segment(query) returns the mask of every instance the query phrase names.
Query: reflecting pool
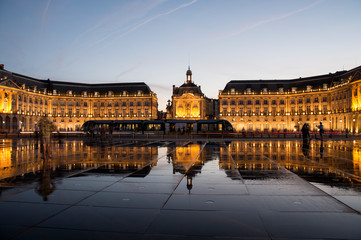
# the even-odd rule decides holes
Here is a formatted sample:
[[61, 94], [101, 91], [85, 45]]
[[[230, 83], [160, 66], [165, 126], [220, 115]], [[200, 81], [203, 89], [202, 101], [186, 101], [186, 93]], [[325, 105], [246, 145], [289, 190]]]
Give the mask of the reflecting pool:
[[248, 141], [235, 141], [229, 142], [205, 140], [193, 141], [138, 141], [103, 139], [71, 140], [67, 139], [54, 140], [52, 146], [52, 157], [43, 159], [40, 141], [33, 139], [5, 139], [0, 141], [0, 228], [5, 239], [51, 238], [72, 238], [117, 239], [121, 238], [132, 239], [229, 239], [234, 237], [263, 239], [284, 238], [290, 239], [333, 238], [358, 239], [361, 235], [360, 221], [361, 203], [361, 141], [314, 141], [304, 143], [296, 140]]

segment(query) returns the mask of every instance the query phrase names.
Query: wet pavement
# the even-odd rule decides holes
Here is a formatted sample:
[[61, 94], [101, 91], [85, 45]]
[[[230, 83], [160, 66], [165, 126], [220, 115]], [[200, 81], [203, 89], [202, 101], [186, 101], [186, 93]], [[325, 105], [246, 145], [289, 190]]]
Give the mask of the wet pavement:
[[43, 160], [39, 142], [33, 139], [0, 140], [0, 227], [2, 239], [162, 239], [361, 239], [361, 141], [313, 141], [309, 144], [294, 140], [267, 140], [225, 142], [208, 140], [176, 141], [126, 141], [106, 139], [74, 140], [53, 140], [53, 157]]

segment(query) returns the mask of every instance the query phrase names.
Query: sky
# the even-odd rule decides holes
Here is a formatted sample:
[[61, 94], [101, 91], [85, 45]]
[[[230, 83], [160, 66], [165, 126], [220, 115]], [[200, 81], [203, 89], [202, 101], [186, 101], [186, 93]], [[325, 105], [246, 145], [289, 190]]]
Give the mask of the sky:
[[104, 83], [145, 82], [158, 97], [159, 110], [165, 110], [167, 100], [172, 98], [172, 85], [181, 86], [186, 80], [186, 71], [190, 64], [194, 83], [201, 86], [203, 93], [210, 98], [217, 98], [220, 91], [232, 80], [287, 79], [320, 75], [343, 70], [348, 70], [361, 65], [361, 0], [105, 0], [0, 0], [0, 64], [4, 64], [6, 70], [35, 78], [86, 83]]

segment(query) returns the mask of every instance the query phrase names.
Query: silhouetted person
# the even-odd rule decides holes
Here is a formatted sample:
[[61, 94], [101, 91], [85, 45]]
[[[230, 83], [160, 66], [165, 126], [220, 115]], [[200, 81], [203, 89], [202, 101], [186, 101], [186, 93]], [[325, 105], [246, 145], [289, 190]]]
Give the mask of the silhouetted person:
[[316, 126], [319, 128], [320, 140], [323, 141], [324, 127], [321, 121], [320, 124], [321, 125]]
[[301, 129], [303, 141], [305, 142], [306, 139], [308, 141], [310, 139], [310, 135], [309, 130], [310, 130], [308, 125], [306, 122], [302, 127], [302, 129]]

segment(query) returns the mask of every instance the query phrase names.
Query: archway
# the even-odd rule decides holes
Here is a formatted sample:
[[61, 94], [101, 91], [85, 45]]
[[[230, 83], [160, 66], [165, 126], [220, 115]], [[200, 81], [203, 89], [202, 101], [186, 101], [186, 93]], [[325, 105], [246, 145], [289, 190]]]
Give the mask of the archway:
[[8, 115], [5, 119], [5, 132], [9, 133], [10, 131], [10, 127], [11, 121], [10, 123], [10, 118]]
[[29, 118], [29, 121], [27, 127], [27, 131], [31, 131], [30, 132], [34, 131], [33, 126], [34, 128], [34, 123], [32, 118]]
[[356, 129], [356, 133], [360, 133], [361, 131], [361, 114], [359, 114], [356, 121], [356, 127], [357, 125]]
[[21, 131], [26, 131], [26, 126], [27, 126], [26, 122], [26, 118], [23, 117], [20, 123], [22, 124], [20, 125]]
[[19, 127], [17, 126], [19, 126], [18, 123], [18, 119], [15, 117], [13, 117], [12, 122], [11, 130], [14, 134], [15, 133], [18, 131]]

